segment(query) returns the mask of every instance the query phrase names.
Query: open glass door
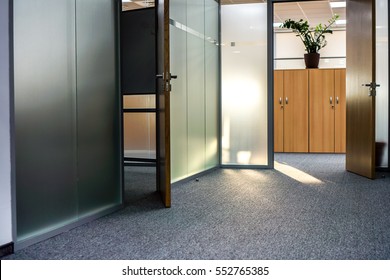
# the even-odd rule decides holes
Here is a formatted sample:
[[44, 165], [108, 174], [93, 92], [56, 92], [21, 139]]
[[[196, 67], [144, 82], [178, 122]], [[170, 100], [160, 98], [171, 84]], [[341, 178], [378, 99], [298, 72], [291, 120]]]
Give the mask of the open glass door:
[[376, 90], [375, 61], [375, 0], [354, 0], [352, 1], [347, 1], [347, 74], [347, 128], [346, 151], [346, 169], [351, 172], [370, 178], [375, 178], [375, 100]]
[[156, 12], [157, 34], [157, 63], [156, 86], [157, 98], [156, 102], [157, 110], [157, 189], [160, 193], [164, 205], [167, 207], [171, 207], [171, 199], [170, 148], [170, 95], [171, 87], [170, 83], [171, 77], [170, 71], [169, 20], [169, 0], [156, 0]]

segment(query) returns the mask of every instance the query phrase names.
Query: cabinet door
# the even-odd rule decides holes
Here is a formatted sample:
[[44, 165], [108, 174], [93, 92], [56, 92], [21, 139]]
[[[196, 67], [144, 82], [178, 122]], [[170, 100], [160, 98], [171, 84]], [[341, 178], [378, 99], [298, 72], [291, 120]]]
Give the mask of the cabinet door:
[[334, 69], [321, 70], [317, 69], [309, 70], [309, 90], [310, 102], [309, 109], [310, 123], [309, 127], [310, 135], [309, 140], [310, 152], [319, 153], [334, 153], [335, 149], [335, 144], [334, 127], [335, 123], [334, 106], [335, 102], [334, 91]]
[[346, 153], [346, 69], [335, 69], [335, 99], [336, 97], [335, 104], [335, 153]]
[[284, 152], [283, 145], [283, 125], [284, 127], [283, 120], [283, 113], [284, 95], [283, 91], [284, 89], [283, 76], [283, 71], [274, 71], [274, 152]]
[[284, 103], [285, 101], [284, 110], [284, 152], [308, 152], [308, 70], [286, 70], [284, 73]]

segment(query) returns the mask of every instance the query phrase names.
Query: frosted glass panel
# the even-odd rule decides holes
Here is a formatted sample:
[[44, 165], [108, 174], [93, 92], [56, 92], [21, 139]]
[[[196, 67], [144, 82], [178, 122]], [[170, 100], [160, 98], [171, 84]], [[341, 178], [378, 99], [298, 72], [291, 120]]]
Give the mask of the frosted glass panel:
[[17, 229], [17, 242], [34, 243], [34, 238], [73, 223], [90, 214], [99, 213], [121, 203], [120, 138], [120, 106], [116, 35], [116, 1], [106, 0], [43, 0], [29, 1], [15, 0], [14, 5], [14, 47], [15, 125]]
[[[186, 24], [187, 18], [187, 0], [170, 0], [170, 19], [175, 20], [173, 21], [178, 22], [181, 24]], [[171, 40], [171, 44], [173, 43]]]
[[76, 0], [76, 13], [77, 23], [76, 27], [77, 45], [77, 86], [78, 132], [77, 136], [78, 154], [79, 212], [81, 216], [96, 212], [119, 204], [121, 200], [120, 193], [120, 155], [119, 138], [120, 112], [119, 108], [120, 100], [118, 87], [117, 54], [116, 34], [117, 30], [116, 7], [116, 1], [108, 0]]
[[377, 88], [376, 105], [376, 129], [377, 155], [377, 166], [382, 167], [388, 167], [388, 163], [389, 141], [388, 137], [389, 133], [388, 129], [389, 127], [389, 84], [388, 80], [389, 74], [388, 57], [388, 0], [376, 0], [376, 57], [376, 82], [381, 86]]
[[19, 242], [28, 238], [62, 226], [77, 219], [76, 159], [75, 138], [75, 109], [76, 86], [75, 51], [75, 8], [74, 1], [36, 0], [32, 1], [14, 0], [14, 60], [15, 112], [16, 188], [17, 202], [17, 238]]
[[206, 151], [205, 160], [206, 168], [211, 168], [219, 164], [218, 149], [218, 139], [219, 101], [219, 60], [218, 35], [219, 29], [218, 20], [219, 22], [218, 13], [218, 3], [213, 0], [206, 0], [205, 3], [205, 95], [206, 117]]
[[[171, 72], [178, 76], [178, 79], [172, 80], [171, 105], [171, 176], [174, 181], [185, 177], [188, 173], [188, 164], [187, 149], [188, 149], [187, 136], [187, 66], [186, 62], [187, 58], [186, 39], [187, 33], [183, 30], [172, 25], [170, 26]], [[179, 15], [186, 14], [186, 6], [180, 4], [181, 10], [175, 10]], [[186, 1], [171, 1], [171, 7], [177, 2], [181, 3]]]
[[187, 95], [188, 105], [187, 109], [188, 117], [188, 171], [190, 175], [204, 170], [205, 162], [205, 118], [204, 73], [204, 40], [191, 34], [188, 34], [187, 39], [187, 55], [189, 59], [187, 61]]
[[172, 81], [171, 104], [171, 173], [173, 182], [214, 167], [219, 165], [218, 142], [218, 117], [219, 111], [218, 107], [219, 89], [219, 57], [218, 46], [219, 16], [218, 2], [211, 0], [200, 1], [196, 0], [170, 0], [170, 36], [171, 58], [171, 72], [179, 77]]
[[230, 5], [222, 6], [221, 13], [222, 47], [222, 164], [250, 165], [268, 165], [267, 142], [267, 31], [267, 3], [256, 4]]

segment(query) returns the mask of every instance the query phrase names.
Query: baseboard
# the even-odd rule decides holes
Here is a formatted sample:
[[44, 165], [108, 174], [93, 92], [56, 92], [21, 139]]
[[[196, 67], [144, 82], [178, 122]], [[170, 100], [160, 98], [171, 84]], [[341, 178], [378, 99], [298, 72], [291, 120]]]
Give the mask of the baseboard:
[[0, 257], [3, 257], [14, 253], [14, 243], [13, 242], [0, 246]]

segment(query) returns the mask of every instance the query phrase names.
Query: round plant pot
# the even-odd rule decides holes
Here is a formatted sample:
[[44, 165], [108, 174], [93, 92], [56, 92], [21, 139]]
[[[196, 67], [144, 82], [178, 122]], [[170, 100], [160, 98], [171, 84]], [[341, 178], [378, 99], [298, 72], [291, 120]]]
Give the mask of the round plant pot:
[[308, 53], [304, 54], [304, 57], [306, 68], [318, 68], [320, 58], [320, 54], [318, 53]]

